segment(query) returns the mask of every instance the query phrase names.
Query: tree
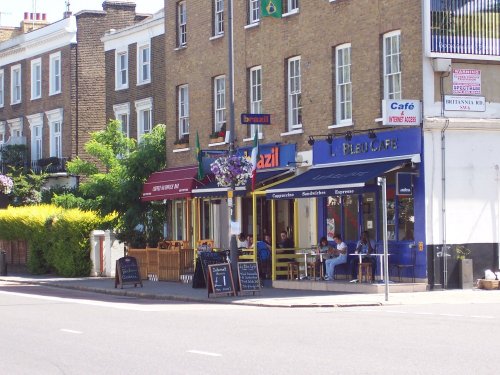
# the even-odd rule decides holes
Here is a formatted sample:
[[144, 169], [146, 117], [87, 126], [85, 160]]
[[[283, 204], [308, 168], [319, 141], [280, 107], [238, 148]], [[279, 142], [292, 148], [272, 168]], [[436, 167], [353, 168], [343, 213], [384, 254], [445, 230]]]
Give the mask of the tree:
[[164, 209], [162, 205], [142, 202], [140, 198], [143, 184], [150, 174], [165, 167], [165, 125], [156, 125], [150, 133], [143, 136], [139, 145], [132, 139], [126, 137], [120, 129], [118, 121], [112, 120], [104, 130], [92, 133], [90, 141], [85, 145], [85, 149], [96, 161], [87, 161], [77, 158], [67, 164], [67, 170], [71, 173], [79, 175], [83, 177], [76, 194], [66, 194], [58, 195], [52, 200], [55, 204], [69, 208], [76, 207], [87, 209], [94, 209], [104, 216], [114, 212], [118, 213], [118, 218], [115, 225], [121, 239], [135, 245], [144, 245], [136, 242], [140, 234], [136, 228], [142, 228], [145, 242], [156, 243], [161, 236], [164, 217]]

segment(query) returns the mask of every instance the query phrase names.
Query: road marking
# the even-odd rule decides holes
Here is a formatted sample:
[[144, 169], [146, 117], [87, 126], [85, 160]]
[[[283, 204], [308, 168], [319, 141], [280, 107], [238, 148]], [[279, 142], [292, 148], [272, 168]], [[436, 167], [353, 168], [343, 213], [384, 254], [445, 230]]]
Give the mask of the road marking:
[[470, 317], [474, 318], [489, 319], [495, 319], [495, 317], [493, 316], [485, 316], [473, 315]]
[[64, 332], [77, 334], [81, 334], [84, 332], [74, 330], [66, 329], [61, 329], [62, 332]]
[[415, 312], [412, 314], [419, 315], [435, 315], [435, 314], [428, 312]]
[[205, 356], [221, 357], [222, 355], [223, 354], [207, 352], [203, 351], [193, 350], [189, 350], [186, 352], [194, 354], [207, 355]]
[[409, 314], [409, 312], [405, 311], [388, 310], [387, 310], [385, 312], [389, 313], [404, 314]]
[[442, 313], [438, 315], [441, 315], [439, 316], [454, 317], [464, 317], [464, 315], [460, 314], [443, 313]]

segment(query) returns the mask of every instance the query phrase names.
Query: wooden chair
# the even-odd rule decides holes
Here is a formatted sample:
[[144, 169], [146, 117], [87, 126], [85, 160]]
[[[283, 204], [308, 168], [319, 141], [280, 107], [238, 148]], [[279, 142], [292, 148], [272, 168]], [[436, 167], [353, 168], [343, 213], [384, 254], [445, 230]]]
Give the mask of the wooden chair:
[[[316, 279], [317, 276], [316, 271], [316, 262], [307, 262], [306, 266], [307, 268], [307, 275], [311, 278]], [[321, 275], [321, 270], [320, 273]]]
[[365, 281], [368, 282], [373, 282], [373, 275], [372, 264], [370, 263], [365, 263], [362, 262], [358, 263], [358, 279], [360, 283], [363, 281], [363, 276], [365, 276]]
[[288, 262], [287, 267], [288, 267], [287, 272], [287, 278], [288, 280], [292, 280], [299, 279], [299, 262], [294, 261], [292, 262]]

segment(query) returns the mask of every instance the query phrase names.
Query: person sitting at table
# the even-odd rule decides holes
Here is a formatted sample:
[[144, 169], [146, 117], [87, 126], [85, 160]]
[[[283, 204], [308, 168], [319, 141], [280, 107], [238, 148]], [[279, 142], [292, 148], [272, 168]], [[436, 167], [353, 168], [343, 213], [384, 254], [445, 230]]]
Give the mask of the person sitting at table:
[[247, 237], [247, 248], [252, 248], [253, 246], [253, 235], [251, 234], [250, 233]]
[[[362, 262], [371, 262], [372, 266], [372, 275], [375, 275], [376, 267], [376, 257], [370, 257], [370, 254], [375, 253], [375, 242], [369, 238], [369, 232], [364, 230], [360, 239], [357, 244], [355, 254], [363, 254], [362, 258]], [[350, 263], [350, 268], [352, 280], [357, 280], [357, 275], [359, 260], [359, 256], [354, 256]]]
[[326, 259], [325, 263], [326, 269], [326, 273], [325, 280], [334, 280], [335, 271], [335, 267], [340, 264], [343, 264], [347, 262], [347, 245], [343, 242], [340, 234], [334, 234], [334, 240], [336, 244], [336, 248], [331, 250], [332, 258]]
[[240, 233], [237, 239], [237, 247], [240, 248], [248, 248], [248, 242], [244, 233]]
[[280, 234], [281, 240], [278, 245], [279, 248], [292, 248], [294, 247], [294, 243], [292, 239], [289, 238], [286, 231], [284, 229]]

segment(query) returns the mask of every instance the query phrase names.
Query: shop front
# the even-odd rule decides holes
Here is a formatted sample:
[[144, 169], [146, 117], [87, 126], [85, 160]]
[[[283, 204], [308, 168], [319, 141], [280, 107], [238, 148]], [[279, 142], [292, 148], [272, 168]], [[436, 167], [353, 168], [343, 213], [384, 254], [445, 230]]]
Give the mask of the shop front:
[[[402, 280], [415, 279], [421, 281], [427, 279], [425, 245], [425, 231], [423, 166], [421, 162], [421, 128], [414, 127], [399, 130], [373, 131], [362, 134], [355, 134], [350, 138], [336, 138], [331, 141], [316, 141], [313, 146], [313, 166], [303, 173], [266, 191], [266, 198], [274, 201], [312, 199], [316, 199], [316, 215], [313, 219], [317, 228], [318, 238], [325, 236], [329, 241], [333, 241], [334, 234], [340, 234], [352, 253], [363, 231], [367, 231], [376, 244], [378, 253], [383, 253], [382, 197], [378, 177], [385, 177], [387, 188], [387, 233], [390, 271], [394, 272], [392, 276]], [[303, 218], [299, 216], [299, 225], [305, 225]], [[407, 265], [410, 267], [398, 267], [398, 265]]]

